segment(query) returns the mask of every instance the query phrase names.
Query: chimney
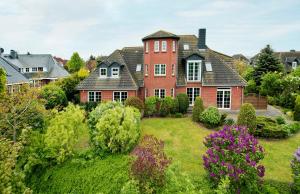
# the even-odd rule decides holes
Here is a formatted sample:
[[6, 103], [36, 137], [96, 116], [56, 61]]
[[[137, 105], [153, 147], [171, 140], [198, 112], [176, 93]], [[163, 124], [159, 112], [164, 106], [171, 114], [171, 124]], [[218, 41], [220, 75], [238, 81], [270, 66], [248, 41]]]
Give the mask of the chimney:
[[0, 55], [1, 57], [3, 52], [4, 54], [4, 49], [2, 48], [0, 48]]
[[297, 51], [293, 49], [291, 50], [289, 51], [291, 52], [295, 52]]
[[204, 28], [200, 29], [199, 28], [198, 39], [198, 49], [207, 49], [206, 42], [206, 29]]
[[10, 53], [10, 57], [13, 59], [17, 59], [18, 57], [18, 55], [16, 51], [15, 50], [11, 50]]

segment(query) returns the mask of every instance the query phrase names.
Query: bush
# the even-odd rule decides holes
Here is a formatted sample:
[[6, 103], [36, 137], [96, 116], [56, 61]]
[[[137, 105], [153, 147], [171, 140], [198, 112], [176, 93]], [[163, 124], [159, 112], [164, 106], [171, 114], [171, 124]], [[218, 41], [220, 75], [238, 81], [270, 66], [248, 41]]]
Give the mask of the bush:
[[175, 113], [174, 117], [177, 118], [182, 118], [183, 116], [183, 114], [181, 113]]
[[291, 162], [291, 165], [293, 176], [294, 181], [292, 189], [294, 192], [295, 193], [300, 193], [300, 146], [296, 152], [295, 151], [294, 157]]
[[131, 106], [136, 108], [142, 113], [144, 109], [144, 104], [140, 98], [132, 96], [132, 97], [127, 98], [125, 101], [124, 105], [127, 106]]
[[283, 126], [283, 130], [287, 131], [289, 134], [294, 134], [298, 132], [299, 130], [300, 132], [300, 123], [298, 122], [295, 123], [287, 124]]
[[45, 107], [47, 109], [51, 109], [56, 107], [59, 109], [61, 109], [67, 105], [67, 99], [65, 93], [60, 87], [53, 84], [48, 84], [42, 88], [41, 94], [42, 95], [40, 96], [46, 100]]
[[281, 94], [283, 90], [282, 77], [282, 73], [274, 72], [269, 72], [265, 74], [264, 74], [261, 79], [260, 93], [263, 95], [267, 96], [277, 96]]
[[300, 121], [300, 95], [298, 95], [295, 102], [294, 113], [294, 120], [296, 121]]
[[274, 120], [273, 119], [268, 117], [258, 116], [257, 119], [257, 127], [256, 129], [253, 133], [254, 136], [268, 138], [285, 138], [289, 136], [290, 134], [290, 132], [288, 128], [280, 125]]
[[132, 154], [136, 157], [135, 161], [131, 164], [131, 173], [134, 178], [139, 182], [141, 193], [151, 193], [156, 191], [160, 188], [164, 186], [165, 182], [165, 172], [171, 161], [164, 152], [164, 143], [153, 136], [146, 135], [142, 140], [138, 146], [133, 150]]
[[264, 175], [264, 166], [258, 164], [264, 157], [264, 152], [263, 147], [259, 145], [257, 140], [253, 136], [248, 133], [246, 128], [242, 127], [228, 127], [228, 126], [220, 131], [212, 134], [205, 138], [204, 144], [208, 149], [205, 155], [203, 155], [204, 167], [208, 174], [210, 179], [216, 187], [222, 180], [229, 176], [230, 184], [230, 189], [232, 193], [255, 193], [259, 191], [259, 183]]
[[235, 119], [229, 118], [225, 120], [224, 125], [229, 126], [230, 126], [234, 125], [235, 121], [233, 120]]
[[211, 128], [216, 127], [220, 124], [221, 118], [221, 116], [217, 108], [215, 107], [209, 107], [201, 113], [199, 117], [199, 120], [207, 127]]
[[78, 106], [76, 106], [70, 103], [64, 110], [60, 112], [53, 118], [49, 121], [49, 126], [45, 135], [45, 140], [46, 148], [48, 151], [49, 157], [53, 158], [59, 163], [64, 162], [67, 157], [72, 155], [74, 151], [74, 147], [78, 140], [80, 132], [84, 129], [84, 118], [85, 120], [84, 111]]
[[246, 126], [250, 133], [254, 131], [256, 128], [256, 116], [255, 109], [252, 104], [246, 103], [244, 103], [241, 108], [237, 119], [237, 125], [242, 126]]
[[74, 103], [78, 103], [79, 101], [79, 90], [76, 89], [76, 86], [80, 83], [81, 79], [78, 77], [77, 73], [75, 73], [70, 76], [62, 79], [54, 83], [57, 85], [62, 88], [65, 93], [68, 100]]
[[138, 110], [134, 108], [130, 107], [124, 107], [116, 106], [118, 107], [104, 111], [101, 117], [97, 121], [97, 123], [95, 127], [95, 131], [93, 131], [93, 140], [96, 151], [99, 151], [115, 153], [124, 153], [130, 151], [136, 144], [140, 136], [140, 114]]
[[174, 100], [170, 97], [165, 97], [163, 100], [162, 98], [160, 102], [160, 106], [159, 110], [160, 116], [164, 116], [163, 117], [167, 116], [171, 114], [172, 110], [174, 110]]
[[98, 102], [94, 102], [90, 101], [92, 102], [81, 103], [80, 105], [85, 111], [89, 113], [90, 112], [94, 109], [96, 108], [99, 103]]
[[174, 98], [173, 101], [173, 108], [171, 112], [171, 114], [174, 114], [179, 113], [179, 103], [177, 98]]
[[187, 111], [189, 106], [189, 99], [187, 95], [188, 94], [183, 93], [179, 93], [181, 94], [178, 94], [176, 98], [178, 99], [179, 108], [179, 112], [184, 114], [188, 112]]
[[121, 190], [121, 194], [137, 194], [141, 193], [139, 191], [139, 187], [138, 182], [133, 179], [131, 180], [124, 184], [124, 185]]
[[153, 96], [149, 97], [148, 96], [145, 100], [145, 115], [149, 116], [153, 116], [154, 115], [157, 113], [157, 108], [158, 98]]
[[277, 124], [281, 125], [282, 124], [286, 124], [286, 123], [285, 119], [281, 116], [276, 117], [276, 120]]
[[192, 116], [193, 121], [198, 122], [200, 121], [199, 116], [200, 118], [200, 114], [204, 111], [204, 107], [203, 102], [201, 97], [197, 97], [195, 100], [193, 109]]

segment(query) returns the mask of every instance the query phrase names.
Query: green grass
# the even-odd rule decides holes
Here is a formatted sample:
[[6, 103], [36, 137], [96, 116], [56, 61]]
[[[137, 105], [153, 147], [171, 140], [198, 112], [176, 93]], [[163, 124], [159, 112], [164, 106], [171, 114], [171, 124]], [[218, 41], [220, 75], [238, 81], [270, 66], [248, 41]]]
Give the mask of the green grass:
[[[190, 117], [185, 118], [180, 118], [176, 119], [172, 118], [160, 118], [144, 119], [142, 122], [142, 131], [143, 135], [148, 134], [152, 134], [165, 141], [165, 148], [168, 155], [172, 157], [174, 161], [179, 161], [186, 172], [196, 175], [203, 176], [205, 173], [203, 166], [202, 156], [206, 150], [203, 144], [204, 137], [213, 132], [213, 130], [208, 130], [193, 122]], [[292, 181], [290, 165], [290, 161], [294, 152], [300, 144], [300, 132], [292, 137], [282, 140], [265, 140], [261, 139], [258, 141], [262, 144], [266, 151], [266, 155], [262, 163], [266, 166], [266, 172], [265, 179], [268, 181], [272, 181], [284, 183], [286, 185]]]

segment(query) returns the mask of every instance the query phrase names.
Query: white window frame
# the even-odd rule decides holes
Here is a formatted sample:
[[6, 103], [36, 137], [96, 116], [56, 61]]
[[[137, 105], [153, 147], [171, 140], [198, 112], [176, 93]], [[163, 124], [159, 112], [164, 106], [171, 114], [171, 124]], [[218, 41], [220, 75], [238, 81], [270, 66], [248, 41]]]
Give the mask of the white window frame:
[[175, 64], [172, 64], [172, 76], [175, 76]]
[[297, 67], [297, 62], [293, 61], [292, 64], [292, 69], [294, 69], [294, 71]]
[[[166, 76], [167, 67], [166, 64], [155, 64], [154, 67], [154, 75], [157, 76]], [[155, 72], [156, 68], [156, 66], [159, 66], [159, 72], [157, 73]], [[165, 71], [163, 75], [162, 70], [162, 66], [166, 67], [165, 68]]]
[[172, 51], [175, 52], [176, 52], [176, 41], [174, 39], [172, 42]]
[[142, 64], [137, 64], [136, 68], [136, 72], [140, 72], [142, 68]]
[[[38, 67], [38, 71], [37, 69], [38, 72], [43, 72], [44, 70], [44, 68], [42, 67]], [[39, 68], [43, 69], [41, 70], [43, 71], [39, 71]]]
[[196, 99], [195, 94], [195, 89], [199, 89], [199, 96], [196, 97], [201, 97], [201, 87], [187, 87], [186, 89], [186, 93], [188, 96], [188, 89], [191, 88], [192, 88], [192, 102], [191, 104], [189, 100], [189, 106], [194, 106], [194, 103]]
[[[163, 98], [167, 97], [166, 96], [166, 89], [162, 88], [155, 88], [154, 91], [154, 96], [159, 97], [157, 98], [162, 98], [162, 91], [164, 91], [164, 95]], [[156, 90], [158, 90], [158, 96], [156, 96]]]
[[[107, 68], [100, 68], [99, 71], [99, 77], [102, 78], [107, 78], [107, 74], [108, 72], [107, 73]], [[105, 70], [106, 74], [106, 75], [101, 75], [101, 70]]]
[[189, 50], [189, 44], [184, 44], [183, 46], [183, 50]]
[[[222, 107], [218, 107], [218, 102], [217, 95], [216, 97], [216, 101], [217, 99], [216, 104], [218, 109], [222, 109], [226, 110], [231, 109], [232, 101], [232, 92], [231, 88], [217, 88], [217, 92], [216, 95], [218, 94], [218, 91], [222, 91], [223, 92]], [[229, 91], [230, 93], [230, 99], [229, 104], [230, 102], [229, 107], [230, 108], [224, 108], [224, 98], [225, 94], [224, 96], [225, 91]]]
[[156, 40], [158, 41], [154, 41], [154, 52], [159, 52], [160, 50], [160, 41]]
[[[30, 68], [25, 68], [25, 73], [29, 73], [30, 72]], [[28, 71], [27, 72], [27, 70], [28, 70]]]
[[148, 53], [149, 51], [149, 42], [147, 40], [145, 43], [145, 53]]
[[[187, 70], [186, 74], [187, 78], [187, 81], [190, 82], [201, 82], [202, 65], [202, 60], [188, 60], [186, 64]], [[192, 63], [194, 64], [193, 71], [193, 78], [191, 79], [189, 79], [189, 64]], [[195, 73], [195, 63], [199, 63], [199, 73], [198, 78], [196, 81], [195, 78], [196, 78]]]
[[[118, 67], [115, 67], [111, 68], [111, 77], [114, 78], [119, 78], [119, 74], [120, 70]], [[118, 70], [115, 72], [114, 71], [114, 70]], [[117, 74], [114, 75], [114, 73], [117, 73]]]
[[145, 76], [148, 76], [148, 64], [145, 64], [145, 70], [144, 68], [145, 74]]
[[175, 95], [175, 89], [173, 88], [171, 88], [171, 97], [173, 97], [174, 99]]
[[167, 52], [167, 41], [165, 40], [164, 39], [161, 43], [161, 51], [163, 52]]
[[123, 103], [122, 98], [122, 93], [126, 93], [127, 98], [123, 100], [125, 101], [128, 97], [128, 91], [113, 91], [113, 101], [116, 101], [115, 97], [115, 93], [120, 93], [119, 96], [120, 94], [120, 99], [116, 102], [120, 102]]
[[[33, 67], [32, 70], [32, 72], [37, 72], [38, 68], [37, 70], [37, 67]], [[34, 71], [34, 69], [35, 69], [35, 70]]]
[[[101, 100], [102, 96], [102, 93], [99, 91], [88, 91], [88, 99], [87, 97], [88, 102], [96, 102], [101, 102], [102, 98]], [[96, 101], [96, 93], [100, 93], [100, 97], [99, 101]], [[90, 93], [93, 93], [93, 100], [91, 101], [90, 98]]]

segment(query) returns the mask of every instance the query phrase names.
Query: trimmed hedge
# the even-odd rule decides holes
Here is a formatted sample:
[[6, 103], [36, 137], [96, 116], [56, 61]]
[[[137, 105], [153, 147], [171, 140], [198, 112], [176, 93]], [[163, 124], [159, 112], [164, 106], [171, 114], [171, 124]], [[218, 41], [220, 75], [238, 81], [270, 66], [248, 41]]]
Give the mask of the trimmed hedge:
[[184, 114], [188, 112], [187, 111], [189, 106], [189, 99], [187, 95], [188, 94], [182, 93], [179, 94], [175, 97], [178, 99], [179, 107], [179, 112]]
[[173, 110], [174, 110], [174, 100], [170, 97], [165, 97], [165, 98], [160, 100], [160, 104], [159, 111], [160, 116], [164, 117], [170, 115]]
[[216, 107], [209, 107], [201, 113], [199, 117], [200, 121], [207, 127], [209, 128], [213, 128], [219, 126], [219, 125], [221, 121], [221, 115]]
[[157, 106], [159, 99], [157, 97], [153, 96], [149, 97], [148, 96], [145, 100], [145, 115], [147, 116], [151, 116], [155, 115], [158, 111], [157, 110]]
[[239, 113], [237, 121], [237, 125], [242, 126], [246, 126], [248, 129], [250, 133], [254, 131], [256, 127], [256, 116], [255, 109], [252, 104], [248, 103], [244, 103], [241, 108]]
[[139, 98], [134, 96], [130, 97], [129, 97], [125, 100], [124, 105], [127, 106], [131, 106], [136, 108], [142, 113], [144, 109], [144, 105], [143, 101]]
[[199, 117], [202, 112], [204, 111], [204, 107], [202, 98], [201, 97], [197, 97], [194, 103], [194, 105], [192, 113], [192, 117], [193, 121], [199, 122], [200, 121]]

